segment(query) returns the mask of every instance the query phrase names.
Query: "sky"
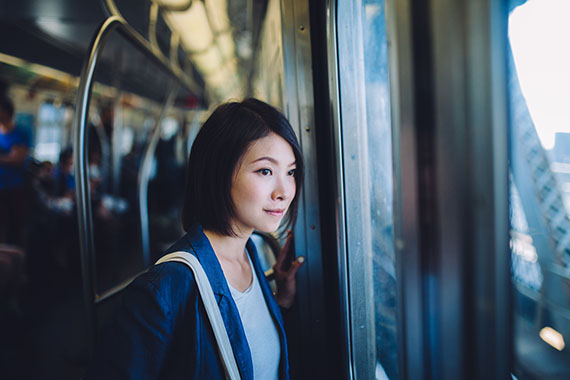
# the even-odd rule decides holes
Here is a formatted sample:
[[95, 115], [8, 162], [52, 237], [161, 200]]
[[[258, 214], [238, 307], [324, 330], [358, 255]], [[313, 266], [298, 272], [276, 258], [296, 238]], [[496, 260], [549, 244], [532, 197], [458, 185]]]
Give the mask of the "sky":
[[545, 149], [551, 149], [554, 145], [555, 132], [570, 132], [570, 0], [530, 0], [512, 12], [509, 19], [509, 37], [513, 52], [515, 64], [522, 90], [542, 144]]

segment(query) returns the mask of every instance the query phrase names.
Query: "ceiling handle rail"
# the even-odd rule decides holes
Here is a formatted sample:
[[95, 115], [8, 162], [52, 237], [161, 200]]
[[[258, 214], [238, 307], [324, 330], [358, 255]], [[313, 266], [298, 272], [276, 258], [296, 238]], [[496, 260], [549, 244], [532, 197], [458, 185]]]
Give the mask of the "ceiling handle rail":
[[158, 44], [157, 35], [157, 25], [159, 6], [157, 3], [153, 2], [152, 1], [149, 13], [148, 40], [152, 48], [155, 53], [162, 53], [162, 52]]
[[172, 31], [170, 43], [170, 54], [169, 58], [171, 63], [182, 70], [180, 67], [179, 59], [178, 58], [180, 42], [180, 34], [176, 31]]
[[152, 59], [176, 78], [188, 89], [195, 94], [201, 94], [202, 90], [198, 84], [185, 72], [180, 68], [178, 64], [172, 62], [158, 49], [153, 48], [153, 45], [136, 31], [126, 20], [122, 15], [116, 6], [114, 0], [105, 0], [104, 5], [109, 16], [108, 20], [115, 17], [120, 25], [119, 30], [124, 37], [132, 42], [136, 46], [140, 48], [142, 52]]
[[151, 265], [149, 226], [148, 203], [148, 188], [154, 155], [161, 133], [161, 124], [167, 113], [173, 106], [180, 85], [174, 81], [169, 92], [168, 97], [161, 110], [161, 112], [156, 122], [149, 142], [145, 149], [141, 166], [139, 171], [138, 180], [139, 201], [140, 223], [142, 244], [143, 260], [144, 266], [147, 267]]

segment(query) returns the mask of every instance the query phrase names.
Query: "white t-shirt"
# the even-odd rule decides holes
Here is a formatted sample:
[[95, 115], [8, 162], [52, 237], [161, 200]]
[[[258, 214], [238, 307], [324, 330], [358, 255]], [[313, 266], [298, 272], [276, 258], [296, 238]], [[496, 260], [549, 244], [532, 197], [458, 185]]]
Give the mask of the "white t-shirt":
[[248, 254], [253, 279], [252, 284], [243, 292], [238, 291], [228, 284], [233, 298], [237, 306], [251, 353], [253, 365], [254, 380], [277, 380], [281, 353], [280, 350], [280, 342], [278, 332], [274, 322], [266, 304], [260, 285], [252, 265]]

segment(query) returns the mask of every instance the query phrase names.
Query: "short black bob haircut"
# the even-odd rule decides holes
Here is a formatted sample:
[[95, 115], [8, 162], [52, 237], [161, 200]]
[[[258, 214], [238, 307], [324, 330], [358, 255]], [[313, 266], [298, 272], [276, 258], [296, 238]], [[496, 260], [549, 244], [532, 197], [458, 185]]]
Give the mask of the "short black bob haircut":
[[296, 182], [296, 194], [290, 205], [286, 218], [285, 230], [293, 227], [297, 217], [297, 207], [303, 180], [304, 164], [301, 150], [295, 134], [288, 120], [276, 109], [268, 104], [253, 98], [238, 102], [229, 102], [218, 106], [201, 128], [193, 144], [187, 165], [186, 184], [182, 214], [182, 224], [185, 231], [189, 231], [193, 223], [200, 223], [204, 229], [211, 230], [227, 236], [236, 236], [236, 232], [232, 228], [232, 221], [235, 216], [235, 209], [231, 196], [231, 188], [235, 169], [246, 151], [254, 141], [274, 133], [286, 140], [292, 148], [296, 162], [295, 178]]

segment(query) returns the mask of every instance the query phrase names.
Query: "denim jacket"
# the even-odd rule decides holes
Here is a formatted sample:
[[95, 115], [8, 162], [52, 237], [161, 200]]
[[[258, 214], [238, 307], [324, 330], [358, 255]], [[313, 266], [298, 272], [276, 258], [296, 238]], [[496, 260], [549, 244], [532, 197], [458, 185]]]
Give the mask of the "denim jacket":
[[[176, 262], [167, 262], [152, 267], [136, 279], [126, 289], [118, 310], [110, 324], [104, 329], [92, 362], [84, 379], [167, 379], [171, 380], [208, 379], [225, 379], [224, 368], [219, 356], [216, 341], [191, 271], [186, 265]], [[228, 333], [242, 380], [253, 380], [253, 368], [250, 350], [237, 308], [232, 297], [218, 260], [200, 225], [195, 225], [188, 233], [167, 250], [165, 254], [180, 250], [194, 254], [202, 265], [210, 282]], [[287, 346], [282, 317], [269, 285], [260, 266], [253, 243], [249, 239], [247, 247], [268, 308], [276, 324], [281, 346], [281, 358], [279, 368], [279, 380], [289, 379]]]

